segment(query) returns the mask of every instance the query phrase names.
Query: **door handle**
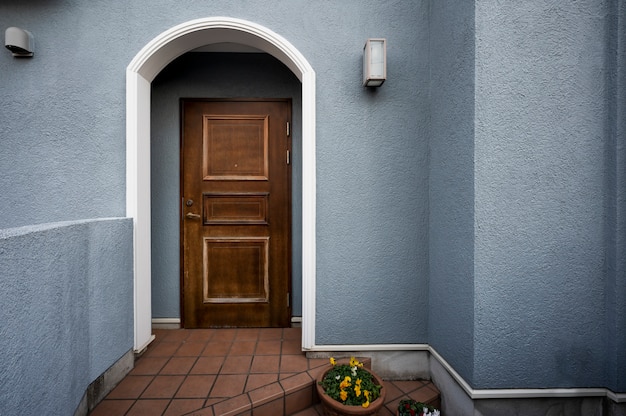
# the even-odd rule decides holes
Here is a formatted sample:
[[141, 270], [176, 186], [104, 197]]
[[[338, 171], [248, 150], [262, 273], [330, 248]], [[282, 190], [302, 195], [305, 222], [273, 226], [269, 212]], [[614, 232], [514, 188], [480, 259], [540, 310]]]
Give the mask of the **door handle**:
[[188, 213], [184, 216], [189, 219], [200, 219], [201, 217], [201, 215], [192, 213]]

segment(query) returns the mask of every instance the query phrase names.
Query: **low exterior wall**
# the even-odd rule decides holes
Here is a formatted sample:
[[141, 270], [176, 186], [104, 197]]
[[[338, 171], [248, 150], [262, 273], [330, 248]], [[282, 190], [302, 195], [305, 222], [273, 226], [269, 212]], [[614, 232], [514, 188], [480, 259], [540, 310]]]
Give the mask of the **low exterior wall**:
[[0, 414], [15, 415], [50, 414], [73, 414], [79, 406], [88, 386], [129, 351], [133, 345], [133, 220], [126, 218], [110, 218], [47, 224], [0, 230], [0, 279], [2, 286], [0, 294], [0, 349], [3, 353], [0, 362]]

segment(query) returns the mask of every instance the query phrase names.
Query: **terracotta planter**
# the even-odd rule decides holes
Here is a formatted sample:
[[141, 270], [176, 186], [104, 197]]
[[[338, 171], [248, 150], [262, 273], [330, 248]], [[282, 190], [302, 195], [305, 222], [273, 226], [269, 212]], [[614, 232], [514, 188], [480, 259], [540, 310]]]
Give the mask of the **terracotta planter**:
[[381, 385], [380, 395], [377, 399], [370, 403], [369, 407], [365, 408], [359, 406], [345, 405], [333, 399], [325, 394], [324, 390], [319, 383], [321, 382], [326, 374], [332, 367], [330, 367], [319, 374], [317, 378], [316, 383], [316, 389], [326, 416], [361, 416], [378, 415], [378, 411], [383, 407], [386, 395], [386, 389], [380, 377], [379, 377], [370, 370], [366, 370], [373, 376], [376, 383]]

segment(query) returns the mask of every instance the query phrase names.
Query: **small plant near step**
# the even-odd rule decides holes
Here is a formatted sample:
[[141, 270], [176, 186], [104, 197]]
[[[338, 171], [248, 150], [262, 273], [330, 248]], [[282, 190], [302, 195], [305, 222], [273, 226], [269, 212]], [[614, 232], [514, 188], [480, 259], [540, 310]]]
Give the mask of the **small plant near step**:
[[440, 416], [440, 411], [429, 405], [409, 399], [404, 399], [399, 402], [398, 408], [398, 416]]

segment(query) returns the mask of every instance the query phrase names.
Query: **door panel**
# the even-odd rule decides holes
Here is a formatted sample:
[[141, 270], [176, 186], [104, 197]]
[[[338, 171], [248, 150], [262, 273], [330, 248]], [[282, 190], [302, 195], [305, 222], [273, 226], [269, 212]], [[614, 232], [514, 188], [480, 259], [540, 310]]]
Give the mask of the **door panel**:
[[289, 301], [291, 251], [291, 174], [286, 155], [291, 145], [286, 126], [290, 118], [290, 102], [286, 100], [182, 100], [182, 149], [181, 154], [182, 202], [182, 286], [183, 318], [185, 327], [273, 327], [288, 326], [290, 314]]

